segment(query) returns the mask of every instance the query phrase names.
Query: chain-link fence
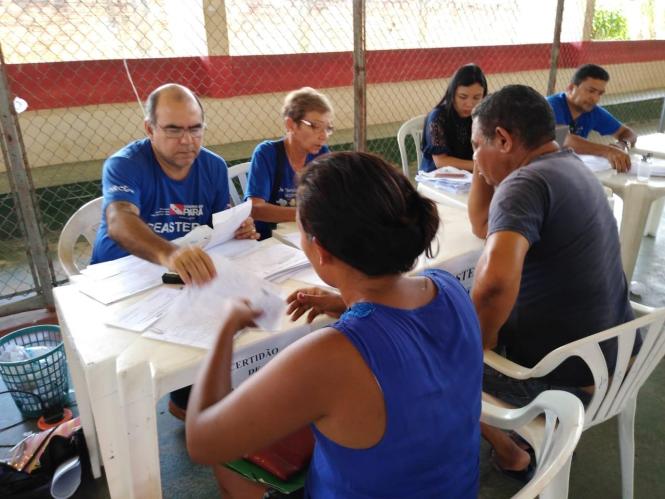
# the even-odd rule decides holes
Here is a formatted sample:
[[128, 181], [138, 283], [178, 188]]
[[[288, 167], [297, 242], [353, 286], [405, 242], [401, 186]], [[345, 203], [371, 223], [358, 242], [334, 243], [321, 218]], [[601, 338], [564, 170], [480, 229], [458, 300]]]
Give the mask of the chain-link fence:
[[[141, 103], [152, 89], [166, 82], [178, 82], [191, 88], [202, 98], [208, 127], [204, 143], [232, 164], [248, 160], [257, 142], [283, 134], [280, 106], [287, 91], [308, 85], [327, 93], [334, 107], [335, 134], [329, 139], [334, 149], [353, 149], [354, 103], [353, 80], [353, 0], [106, 0], [1, 0], [0, 5], [0, 34], [10, 92], [28, 105], [19, 118], [36, 196], [53, 261], [59, 230], [78, 207], [99, 195], [103, 159], [129, 142], [144, 135]], [[549, 75], [557, 0], [502, 0], [366, 0], [367, 122], [368, 150], [380, 153], [396, 164], [400, 163], [395, 137], [398, 127], [409, 118], [428, 113], [441, 98], [452, 74], [459, 65], [475, 62], [485, 70], [491, 91], [509, 83], [526, 83], [545, 94]], [[662, 101], [649, 97], [665, 88], [665, 0], [565, 0], [563, 13], [556, 90], [563, 91], [575, 66], [589, 61], [605, 65], [611, 74], [608, 99], [616, 99], [612, 113], [645, 131], [655, 129]], [[0, 168], [0, 303], [32, 294], [36, 287], [4, 162]], [[54, 283], [66, 279], [56, 263]], [[601, 43], [592, 41], [592, 37], [621, 40]]]

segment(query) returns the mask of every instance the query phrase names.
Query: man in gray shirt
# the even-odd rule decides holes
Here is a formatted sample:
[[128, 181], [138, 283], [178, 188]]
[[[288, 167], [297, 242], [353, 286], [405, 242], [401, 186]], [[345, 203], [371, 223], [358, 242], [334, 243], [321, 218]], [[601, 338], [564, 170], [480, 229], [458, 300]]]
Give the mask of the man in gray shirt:
[[[546, 100], [532, 88], [520, 85], [510, 85], [487, 98], [473, 112], [474, 175], [469, 200], [469, 213], [474, 233], [486, 239], [486, 246], [477, 266], [472, 296], [479, 317], [485, 349], [501, 346], [510, 360], [531, 367], [555, 348], [632, 319], [625, 276], [622, 269], [617, 227], [600, 183], [572, 151], [559, 149], [555, 141], [553, 113]], [[499, 374], [487, 368], [484, 390], [517, 405], [524, 405], [540, 391], [551, 388], [565, 389], [578, 395], [584, 402], [586, 393], [579, 388], [594, 384], [589, 371], [580, 359], [568, 361], [545, 378], [523, 382], [502, 383]], [[495, 465], [517, 477], [529, 468], [530, 456], [504, 433], [491, 427], [483, 427], [483, 433], [495, 449]], [[607, 342], [602, 347], [612, 370], [617, 342]]]

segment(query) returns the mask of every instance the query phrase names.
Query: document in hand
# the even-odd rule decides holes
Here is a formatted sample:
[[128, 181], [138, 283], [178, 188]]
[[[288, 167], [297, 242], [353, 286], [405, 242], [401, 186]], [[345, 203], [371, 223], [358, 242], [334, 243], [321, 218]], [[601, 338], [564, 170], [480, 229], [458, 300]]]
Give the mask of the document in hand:
[[260, 328], [271, 331], [279, 330], [285, 312], [286, 304], [279, 294], [279, 289], [272, 284], [240, 268], [237, 264], [221, 256], [214, 256], [213, 260], [217, 271], [217, 277], [204, 286], [196, 287], [188, 285], [172, 303], [170, 310], [143, 334], [147, 337], [175, 343], [207, 349], [211, 347], [225, 319], [223, 303], [230, 298], [248, 299], [254, 308], [262, 310], [262, 314], [255, 321]]
[[195, 245], [204, 248], [208, 250], [233, 239], [234, 233], [246, 219], [250, 216], [252, 205], [250, 200], [236, 206], [213, 214], [212, 220], [213, 224], [213, 229], [206, 225], [200, 225], [184, 236], [172, 241], [179, 246]]

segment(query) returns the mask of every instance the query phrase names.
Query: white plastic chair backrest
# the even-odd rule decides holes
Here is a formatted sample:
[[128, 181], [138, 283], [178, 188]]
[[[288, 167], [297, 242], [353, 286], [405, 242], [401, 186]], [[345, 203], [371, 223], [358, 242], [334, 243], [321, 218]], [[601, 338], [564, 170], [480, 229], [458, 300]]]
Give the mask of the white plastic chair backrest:
[[[585, 429], [605, 421], [621, 412], [629, 401], [636, 397], [638, 391], [665, 354], [665, 308], [656, 309], [630, 302], [638, 318], [558, 348], [547, 355], [531, 369], [522, 369], [519, 376], [513, 376], [519, 379], [545, 376], [567, 359], [576, 356], [581, 358], [588, 366], [594, 379], [595, 391], [586, 409], [585, 420]], [[616, 338], [618, 343], [614, 374], [610, 377], [606, 360], [598, 344], [612, 338]], [[639, 352], [631, 363], [631, 355], [638, 328], [641, 332], [643, 343]]]
[[422, 161], [421, 141], [426, 115], [421, 115], [410, 119], [401, 125], [397, 133], [397, 141], [400, 154], [403, 172], [405, 176], [409, 177], [409, 164], [406, 146], [406, 136], [411, 135], [414, 139], [417, 161], [417, 167], [420, 168]]
[[[247, 174], [250, 166], [250, 162], [246, 162], [237, 164], [228, 168], [228, 180], [230, 197], [232, 206], [235, 206], [242, 203], [247, 189]], [[233, 180], [237, 178], [240, 185], [240, 193]]]
[[63, 269], [68, 276], [79, 274], [79, 269], [75, 261], [75, 254], [74, 249], [81, 236], [92, 246], [96, 237], [97, 231], [101, 223], [101, 217], [103, 198], [99, 197], [86, 203], [75, 212], [66, 223], [61, 232], [58, 243], [58, 258]]
[[567, 495], [571, 456], [583, 431], [584, 407], [577, 397], [569, 393], [561, 391], [545, 391], [525, 407], [513, 409], [500, 408], [486, 401], [482, 403], [481, 421], [495, 427], [507, 430], [517, 430], [525, 426], [544, 413], [545, 419], [543, 444], [536, 459], [537, 466], [533, 477], [513, 498], [525, 499], [535, 497], [542, 493], [542, 497], [556, 494], [547, 494], [548, 486], [555, 484], [559, 487], [558, 493]]

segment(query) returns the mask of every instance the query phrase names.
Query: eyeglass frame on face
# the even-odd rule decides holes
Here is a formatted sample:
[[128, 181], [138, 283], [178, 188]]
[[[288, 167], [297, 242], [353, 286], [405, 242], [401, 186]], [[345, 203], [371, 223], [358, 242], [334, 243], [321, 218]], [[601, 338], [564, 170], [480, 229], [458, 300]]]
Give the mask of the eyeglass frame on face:
[[163, 126], [156, 123], [155, 125], [162, 130], [167, 138], [174, 139], [182, 139], [186, 132], [193, 138], [196, 139], [203, 137], [204, 132], [207, 127], [205, 123], [194, 125], [190, 127], [179, 127], [171, 125]]
[[304, 119], [300, 119], [299, 122], [311, 128], [314, 133], [318, 133], [323, 130], [325, 131], [327, 137], [330, 137], [334, 132], [334, 127], [331, 125], [324, 125], [312, 122]]

